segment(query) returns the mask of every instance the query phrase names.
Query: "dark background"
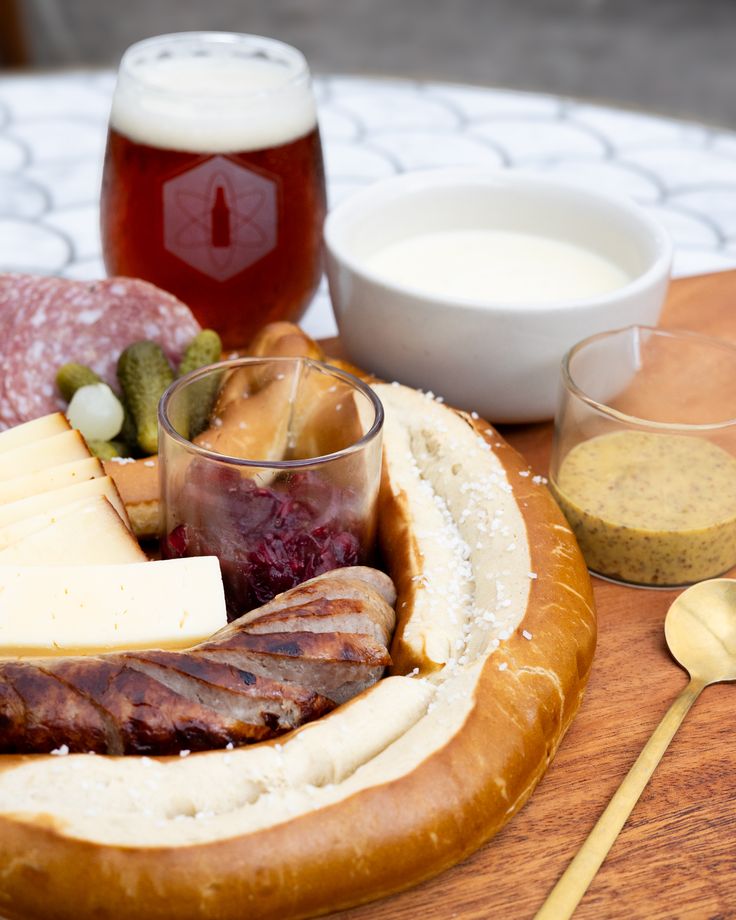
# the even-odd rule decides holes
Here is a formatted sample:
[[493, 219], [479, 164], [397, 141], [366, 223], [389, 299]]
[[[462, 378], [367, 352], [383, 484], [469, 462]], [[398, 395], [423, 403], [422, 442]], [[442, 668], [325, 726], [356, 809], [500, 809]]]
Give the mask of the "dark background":
[[163, 32], [193, 29], [227, 29], [275, 36], [303, 49], [316, 73], [384, 74], [553, 92], [730, 126], [736, 125], [736, 0], [269, 0], [0, 0], [0, 59], [6, 65], [44, 67], [115, 64], [125, 47], [139, 38]]

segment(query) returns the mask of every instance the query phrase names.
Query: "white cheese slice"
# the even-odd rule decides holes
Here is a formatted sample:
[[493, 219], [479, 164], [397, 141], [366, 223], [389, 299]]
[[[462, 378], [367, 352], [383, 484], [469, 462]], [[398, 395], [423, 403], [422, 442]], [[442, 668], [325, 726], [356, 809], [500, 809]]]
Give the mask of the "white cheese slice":
[[71, 426], [63, 413], [57, 412], [30, 421], [0, 432], [0, 454], [70, 430]]
[[184, 648], [208, 637], [226, 624], [226, 609], [219, 563], [216, 557], [205, 556], [131, 564], [88, 566], [0, 566], [0, 656], [85, 654], [124, 649], [161, 648]]
[[0, 482], [0, 504], [16, 501], [34, 495], [65, 487], [83, 481], [104, 476], [104, 470], [100, 461], [95, 456], [80, 460], [76, 460], [36, 472]]
[[45, 529], [59, 520], [67, 514], [72, 513], [86, 504], [91, 498], [83, 498], [83, 499], [60, 505], [52, 510], [22, 518], [0, 527], [0, 551], [32, 534]]
[[91, 457], [91, 455], [83, 438], [79, 432], [74, 430], [68, 430], [58, 434], [16, 447], [0, 454], [0, 480], [6, 480], [31, 474], [55, 466]]
[[109, 500], [125, 524], [129, 524], [124, 505], [111, 478], [107, 476], [103, 476], [15, 501], [0, 506], [0, 532], [9, 525], [24, 519], [44, 514], [54, 515], [63, 506], [96, 496], [104, 496]]
[[107, 498], [98, 496], [79, 504], [59, 509], [63, 512], [45, 526], [13, 542], [0, 551], [0, 565], [23, 565], [104, 564], [145, 562], [147, 558], [137, 541], [124, 524]]

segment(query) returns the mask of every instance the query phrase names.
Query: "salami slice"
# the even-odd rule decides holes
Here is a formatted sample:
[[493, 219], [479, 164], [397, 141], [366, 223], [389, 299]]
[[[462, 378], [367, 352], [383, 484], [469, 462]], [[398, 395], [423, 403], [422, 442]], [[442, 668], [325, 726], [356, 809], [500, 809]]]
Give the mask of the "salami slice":
[[22, 301], [22, 285], [5, 284], [5, 279], [26, 277], [17, 275], [0, 275], [0, 429], [18, 424], [18, 419], [6, 393], [7, 370], [9, 357], [8, 340], [13, 321]]
[[58, 368], [70, 360], [90, 367], [116, 389], [116, 366], [119, 355], [126, 346], [138, 340], [148, 339], [159, 343], [172, 363], [178, 362], [185, 347], [200, 329], [189, 308], [174, 296], [142, 280], [119, 277], [90, 282], [26, 275], [0, 274], [0, 347], [2, 380], [0, 386], [0, 427], [7, 427], [65, 407], [56, 389], [55, 378]]

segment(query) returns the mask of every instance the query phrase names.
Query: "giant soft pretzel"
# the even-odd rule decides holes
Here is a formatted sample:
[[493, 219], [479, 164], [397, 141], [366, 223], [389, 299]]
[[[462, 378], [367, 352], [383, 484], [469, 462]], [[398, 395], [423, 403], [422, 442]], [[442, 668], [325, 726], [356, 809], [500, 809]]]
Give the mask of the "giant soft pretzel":
[[272, 742], [247, 748], [160, 759], [82, 755], [9, 757], [0, 762], [0, 914], [9, 918], [138, 918], [142, 920], [306, 917], [366, 901], [411, 886], [462, 859], [495, 833], [525, 802], [548, 764], [579, 705], [595, 645], [595, 623], [589, 579], [573, 537], [545, 488], [489, 426], [404, 387], [377, 387], [386, 409], [384, 478], [380, 514], [382, 550], [398, 591], [399, 625], [393, 646], [394, 674], [320, 720]]

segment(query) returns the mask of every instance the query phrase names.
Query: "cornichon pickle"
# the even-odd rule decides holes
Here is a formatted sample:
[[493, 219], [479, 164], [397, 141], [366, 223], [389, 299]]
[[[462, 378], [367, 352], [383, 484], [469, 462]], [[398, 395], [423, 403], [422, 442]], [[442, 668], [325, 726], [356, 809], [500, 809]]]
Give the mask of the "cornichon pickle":
[[92, 454], [102, 460], [108, 460], [114, 457], [121, 457], [126, 456], [127, 451], [124, 443], [119, 440], [87, 440], [87, 446]]
[[201, 380], [197, 380], [190, 384], [187, 391], [188, 411], [188, 437], [193, 439], [208, 427], [210, 416], [218, 394], [222, 380], [223, 372], [213, 372]]
[[214, 330], [204, 329], [195, 336], [186, 348], [178, 369], [178, 376], [182, 376], [196, 369], [216, 362], [220, 359], [222, 351], [222, 345], [220, 337]]
[[136, 425], [138, 446], [147, 454], [157, 453], [158, 445], [157, 418], [157, 407], [162, 394], [173, 380], [173, 372], [160, 346], [150, 341], [141, 341], [128, 346], [120, 356], [117, 369], [118, 377], [126, 403]]
[[121, 456], [137, 456], [141, 454], [137, 439], [137, 428], [131, 412], [128, 406], [127, 401], [124, 396], [120, 399], [124, 410], [124, 415], [123, 424], [117, 438], [124, 446], [124, 450]]
[[60, 367], [56, 376], [56, 384], [62, 396], [69, 403], [77, 390], [84, 386], [100, 383], [102, 379], [94, 370], [84, 365], [74, 362], [68, 362]]
[[[203, 379], [193, 382], [187, 389], [188, 410], [188, 437], [193, 438], [205, 429], [220, 385], [221, 374], [213, 374]], [[221, 358], [222, 344], [219, 336], [214, 330], [206, 329], [200, 332], [190, 343], [186, 349], [178, 370], [179, 377], [206, 365], [217, 362]]]

